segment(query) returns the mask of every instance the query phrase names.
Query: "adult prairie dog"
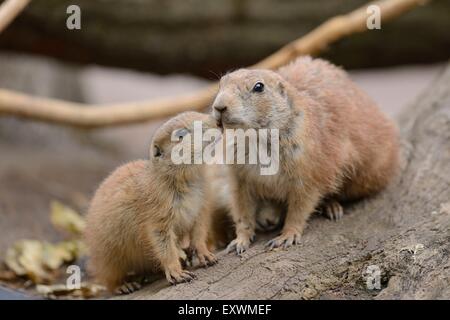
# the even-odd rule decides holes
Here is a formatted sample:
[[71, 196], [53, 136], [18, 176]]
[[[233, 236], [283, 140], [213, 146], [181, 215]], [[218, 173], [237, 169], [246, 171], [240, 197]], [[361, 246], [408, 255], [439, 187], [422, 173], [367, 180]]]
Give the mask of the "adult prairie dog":
[[255, 208], [261, 199], [271, 199], [285, 204], [287, 208], [286, 218], [280, 235], [268, 243], [269, 248], [288, 247], [299, 242], [307, 220], [320, 203], [325, 203], [328, 216], [335, 219], [341, 218], [343, 211], [338, 201], [356, 199], [376, 193], [385, 187], [397, 171], [398, 163], [398, 136], [396, 126], [377, 107], [373, 101], [351, 81], [344, 71], [324, 60], [303, 57], [276, 71], [241, 69], [226, 75], [220, 81], [219, 90], [212, 105], [213, 115], [220, 126], [226, 129], [260, 129], [271, 128], [279, 130], [279, 171], [273, 175], [260, 175], [259, 165], [235, 165], [231, 166], [235, 199], [232, 213], [236, 226], [236, 237], [228, 247], [240, 253], [247, 249], [255, 232]]
[[[90, 259], [88, 267], [95, 277], [111, 291], [121, 290], [124, 294], [138, 288], [138, 283], [126, 283], [128, 273], [142, 275], [162, 270], [171, 284], [192, 280], [195, 276], [190, 272], [183, 269], [180, 260], [186, 260], [186, 255], [181, 248], [188, 246], [195, 252], [201, 264], [205, 266], [216, 262], [216, 258], [208, 249], [206, 244], [210, 225], [209, 195], [206, 180], [205, 166], [197, 164], [173, 164], [171, 157], [172, 148], [193, 130], [193, 121], [202, 121], [204, 126], [211, 122], [211, 116], [195, 112], [187, 112], [174, 117], [159, 128], [155, 134], [151, 146], [149, 161], [140, 160], [126, 164], [118, 168], [100, 185], [93, 198], [86, 218], [87, 224], [85, 239], [89, 249]], [[193, 158], [196, 149], [191, 147]]]

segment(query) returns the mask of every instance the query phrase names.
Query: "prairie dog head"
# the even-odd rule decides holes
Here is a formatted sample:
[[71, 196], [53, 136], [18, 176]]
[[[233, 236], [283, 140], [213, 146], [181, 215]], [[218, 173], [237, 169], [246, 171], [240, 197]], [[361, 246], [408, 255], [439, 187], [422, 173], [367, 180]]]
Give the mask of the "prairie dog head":
[[[201, 126], [203, 131], [214, 127], [214, 121], [210, 115], [197, 112], [184, 112], [172, 118], [162, 125], [156, 132], [151, 143], [150, 154], [150, 159], [154, 166], [161, 168], [176, 168], [176, 166], [185, 167], [186, 164], [194, 164], [195, 155], [201, 154], [203, 147], [203, 143], [199, 146], [195, 146], [194, 131], [194, 126]], [[183, 156], [187, 158], [189, 163], [177, 163], [176, 156], [176, 152], [185, 150]]]
[[212, 105], [212, 113], [219, 127], [228, 128], [253, 128], [257, 129], [264, 128], [277, 128], [283, 125], [290, 113], [290, 101], [287, 94], [288, 84], [280, 75], [275, 72], [267, 70], [257, 70], [241, 69], [221, 77], [219, 85], [219, 90]]

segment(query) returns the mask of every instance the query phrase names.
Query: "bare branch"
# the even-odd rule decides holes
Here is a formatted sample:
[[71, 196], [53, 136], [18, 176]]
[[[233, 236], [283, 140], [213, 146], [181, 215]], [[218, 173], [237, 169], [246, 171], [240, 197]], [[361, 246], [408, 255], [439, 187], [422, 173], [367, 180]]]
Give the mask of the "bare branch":
[[[13, 116], [78, 127], [94, 128], [142, 122], [158, 118], [170, 116], [183, 111], [204, 109], [210, 104], [214, 96], [217, 84], [214, 84], [190, 95], [165, 99], [161, 99], [145, 102], [98, 106], [86, 105], [52, 99], [40, 98], [18, 93], [4, 89], [0, 89], [0, 116]], [[332, 18], [301, 38], [292, 42], [252, 67], [259, 68], [275, 69], [287, 63], [300, 55], [316, 54], [332, 43], [349, 35], [367, 30], [366, 21], [368, 16], [366, 10], [369, 3], [362, 7], [345, 15]], [[382, 22], [386, 22], [405, 13], [427, 1], [421, 0], [383, 0], [370, 3], [380, 6], [381, 18]]]
[[8, 26], [25, 7], [29, 4], [31, 0], [5, 0], [0, 6], [0, 33]]

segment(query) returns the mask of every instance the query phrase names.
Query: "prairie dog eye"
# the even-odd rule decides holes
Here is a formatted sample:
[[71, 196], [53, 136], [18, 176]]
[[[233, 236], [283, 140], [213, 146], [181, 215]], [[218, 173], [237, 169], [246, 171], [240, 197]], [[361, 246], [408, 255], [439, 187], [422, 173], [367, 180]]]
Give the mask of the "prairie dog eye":
[[154, 148], [153, 153], [154, 157], [160, 157], [162, 154], [162, 152], [160, 148], [158, 147], [160, 146], [155, 145]]
[[252, 90], [253, 92], [257, 92], [259, 93], [264, 91], [264, 84], [261, 82], [257, 82], [254, 86]]
[[175, 131], [173, 135], [177, 141], [181, 141], [183, 137], [187, 135], [190, 132], [185, 128], [181, 128], [183, 129], [179, 129]]

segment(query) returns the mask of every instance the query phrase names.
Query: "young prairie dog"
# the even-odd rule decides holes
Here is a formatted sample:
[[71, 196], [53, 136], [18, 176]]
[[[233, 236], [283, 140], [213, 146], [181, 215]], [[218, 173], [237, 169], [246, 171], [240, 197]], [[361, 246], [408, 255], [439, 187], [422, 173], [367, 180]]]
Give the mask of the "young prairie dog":
[[212, 105], [213, 115], [220, 126], [226, 129], [273, 128], [279, 130], [279, 171], [273, 175], [261, 175], [257, 165], [231, 165], [235, 201], [231, 212], [236, 226], [236, 237], [229, 245], [229, 250], [236, 250], [238, 254], [246, 250], [255, 234], [255, 210], [259, 201], [266, 199], [284, 203], [287, 208], [286, 218], [280, 235], [267, 243], [269, 248], [286, 247], [299, 243], [302, 232], [309, 217], [322, 202], [326, 205], [325, 211], [330, 218], [339, 219], [344, 211], [338, 201], [357, 199], [373, 194], [384, 188], [397, 171], [398, 163], [398, 136], [396, 126], [377, 107], [373, 101], [351, 81], [344, 71], [324, 60], [303, 57], [277, 71], [240, 69], [222, 77], [217, 95]]
[[[186, 255], [182, 248], [188, 246], [196, 255], [201, 264], [205, 266], [216, 263], [216, 259], [206, 246], [210, 226], [209, 189], [204, 165], [192, 164], [174, 164], [171, 159], [171, 150], [177, 142], [172, 141], [173, 137], [180, 142], [193, 128], [193, 122], [200, 120], [204, 125], [212, 122], [210, 116], [195, 112], [185, 112], [168, 121], [157, 130], [152, 141], [149, 161], [142, 160], [129, 163], [118, 168], [100, 185], [93, 198], [86, 219], [85, 239], [90, 253], [89, 269], [98, 280], [113, 292], [121, 291], [125, 294], [139, 288], [139, 283], [126, 283], [127, 275], [131, 273], [142, 275], [162, 270], [169, 282], [173, 284], [192, 280], [195, 274], [183, 269], [180, 260], [186, 260]], [[192, 158], [196, 151], [192, 146]]]

